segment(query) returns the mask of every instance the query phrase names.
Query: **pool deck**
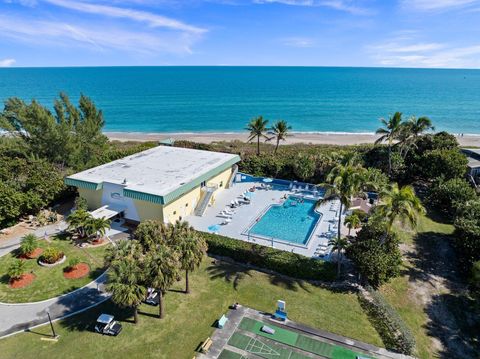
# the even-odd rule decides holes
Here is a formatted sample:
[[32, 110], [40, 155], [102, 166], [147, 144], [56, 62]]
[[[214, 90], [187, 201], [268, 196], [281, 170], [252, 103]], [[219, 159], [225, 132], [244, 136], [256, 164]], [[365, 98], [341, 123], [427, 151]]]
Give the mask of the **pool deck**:
[[268, 344], [271, 343], [277, 348], [283, 348], [309, 358], [329, 358], [330, 356], [319, 355], [309, 352], [303, 350], [294, 346], [289, 346], [275, 341], [275, 338], [271, 341], [263, 336], [260, 337], [252, 332], [248, 333], [244, 330], [240, 328], [240, 324], [244, 318], [249, 318], [290, 332], [299, 334], [325, 344], [347, 349], [366, 357], [372, 357], [378, 359], [413, 359], [412, 357], [396, 353], [391, 352], [383, 348], [379, 348], [375, 346], [318, 329], [311, 328], [299, 323], [294, 322], [288, 319], [286, 322], [279, 322], [271, 318], [271, 314], [257, 311], [246, 307], [240, 306], [236, 309], [231, 309], [226, 313], [227, 321], [223, 329], [216, 329], [211, 337], [213, 343], [207, 354], [196, 353], [196, 359], [217, 359], [224, 350], [240, 354], [245, 358], [257, 358], [257, 356], [229, 344], [234, 333], [242, 333]]
[[186, 219], [195, 229], [206, 232], [210, 232], [207, 228], [213, 225], [220, 224], [219, 229], [216, 233], [229, 237], [258, 244], [296, 253], [311, 257], [320, 257], [319, 247], [320, 245], [327, 254], [322, 259], [329, 259], [330, 255], [330, 248], [327, 248], [329, 238], [327, 232], [331, 231], [330, 236], [335, 235], [338, 221], [338, 213], [339, 201], [325, 204], [320, 206], [319, 210], [322, 214], [322, 217], [316, 226], [306, 246], [293, 244], [286, 242], [282, 242], [274, 241], [256, 236], [247, 235], [247, 229], [251, 227], [255, 221], [270, 205], [282, 203], [285, 195], [296, 194], [286, 187], [279, 189], [256, 189], [249, 204], [243, 204], [239, 207], [235, 209], [230, 223], [222, 225], [225, 219], [220, 217], [219, 213], [228, 206], [229, 206], [232, 200], [236, 199], [254, 185], [259, 188], [262, 183], [246, 182], [240, 183], [236, 183], [230, 188], [221, 192], [216, 196], [214, 204], [207, 208], [205, 214], [201, 217], [193, 215], [187, 217]]

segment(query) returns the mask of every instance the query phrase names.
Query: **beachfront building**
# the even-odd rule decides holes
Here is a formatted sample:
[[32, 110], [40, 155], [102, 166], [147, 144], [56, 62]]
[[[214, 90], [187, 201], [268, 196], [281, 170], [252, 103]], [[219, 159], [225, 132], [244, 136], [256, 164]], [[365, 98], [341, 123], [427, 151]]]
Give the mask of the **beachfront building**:
[[468, 162], [468, 175], [471, 182], [477, 187], [480, 185], [480, 149], [462, 149], [462, 152], [467, 156]]
[[160, 146], [69, 176], [65, 180], [66, 184], [77, 188], [80, 196], [86, 199], [89, 208], [94, 216], [110, 218], [118, 216], [130, 222], [137, 223], [145, 220], [154, 219], [170, 223], [180, 220], [191, 214], [202, 215], [208, 206], [214, 202], [217, 195], [232, 184], [236, 173], [236, 163], [240, 161], [239, 155], [164, 146]]

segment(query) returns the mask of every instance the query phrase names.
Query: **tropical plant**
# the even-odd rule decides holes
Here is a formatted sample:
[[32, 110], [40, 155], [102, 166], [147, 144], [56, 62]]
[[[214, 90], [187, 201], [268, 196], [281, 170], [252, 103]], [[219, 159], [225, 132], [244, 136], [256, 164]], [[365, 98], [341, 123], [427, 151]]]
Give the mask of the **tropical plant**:
[[195, 231], [193, 227], [187, 222], [189, 221], [182, 221], [178, 220], [172, 225], [171, 223], [168, 227], [169, 230], [168, 233], [167, 243], [171, 245], [175, 245], [180, 237], [181, 240], [181, 238], [188, 237], [193, 235]]
[[146, 294], [146, 289], [143, 284], [143, 270], [141, 266], [141, 262], [132, 259], [132, 258], [125, 257], [117, 261], [113, 262], [107, 275], [107, 289], [111, 294], [111, 298], [114, 303], [122, 307], [132, 308], [134, 313], [134, 320], [135, 324], [138, 323], [138, 307], [145, 298]]
[[276, 145], [274, 150], [274, 154], [276, 154], [280, 143], [280, 141], [286, 141], [286, 138], [290, 135], [289, 131], [293, 128], [284, 120], [280, 120], [273, 124], [271, 131], [274, 136], [269, 140], [274, 139], [276, 140]]
[[32, 233], [26, 235], [21, 239], [20, 246], [20, 253], [23, 255], [28, 255], [35, 251], [35, 250], [38, 246], [38, 240], [36, 236]]
[[258, 116], [250, 121], [247, 125], [246, 130], [248, 130], [250, 133], [248, 140], [248, 142], [252, 142], [255, 139], [257, 139], [257, 155], [260, 155], [260, 139], [263, 138], [268, 139], [268, 137], [264, 133], [268, 130], [267, 129], [268, 120], [264, 119], [262, 116]]
[[398, 112], [391, 116], [388, 121], [384, 119], [380, 119], [384, 127], [377, 129], [376, 134], [382, 135], [375, 141], [375, 144], [381, 143], [385, 141], [388, 143], [389, 170], [387, 171], [390, 177], [392, 168], [391, 158], [391, 154], [392, 150], [393, 142], [399, 135], [402, 130], [402, 113]]
[[68, 229], [77, 233], [81, 239], [87, 236], [87, 227], [91, 222], [93, 218], [91, 214], [85, 210], [80, 209], [73, 212], [67, 217]]
[[480, 199], [474, 199], [459, 205], [454, 224], [455, 226], [455, 246], [458, 253], [457, 257], [460, 265], [465, 271], [469, 271], [473, 262], [480, 260]]
[[357, 229], [360, 228], [361, 222], [361, 221], [358, 215], [356, 214], [352, 214], [350, 215], [345, 217], [344, 224], [348, 227], [349, 231], [349, 237], [351, 233], [352, 228], [353, 229]]
[[165, 225], [162, 221], [154, 220], [147, 220], [139, 224], [134, 234], [135, 239], [138, 241], [143, 248], [145, 253], [149, 251], [155, 250], [159, 245], [167, 244], [171, 235], [171, 226]]
[[295, 175], [303, 181], [307, 180], [314, 176], [316, 166], [315, 159], [311, 156], [303, 154], [298, 154], [293, 165], [293, 170]]
[[96, 218], [91, 217], [87, 221], [85, 225], [85, 230], [87, 235], [89, 236], [93, 236], [97, 239], [105, 235], [107, 230], [110, 228], [111, 224], [110, 220], [107, 219], [103, 217], [101, 218]]
[[427, 200], [429, 207], [430, 207], [444, 214], [450, 219], [454, 218], [458, 208], [464, 203], [470, 200], [477, 198], [476, 192], [464, 178], [455, 178], [445, 181], [442, 178], [434, 184], [430, 190]]
[[328, 242], [328, 245], [331, 246], [333, 251], [337, 251], [337, 277], [339, 277], [341, 272], [342, 254], [343, 251], [346, 250], [349, 244], [347, 238], [343, 237], [333, 237], [335, 238], [331, 238]]
[[398, 184], [394, 183], [390, 187], [385, 189], [380, 192], [380, 202], [375, 209], [379, 216], [383, 218], [386, 222], [387, 232], [390, 232], [395, 221], [398, 220], [404, 224], [408, 222], [414, 227], [417, 225], [417, 219], [420, 214], [425, 214], [425, 210], [420, 200], [416, 195], [412, 186], [407, 185], [399, 188]]
[[26, 262], [20, 259], [15, 259], [9, 266], [7, 272], [7, 274], [11, 280], [15, 280], [21, 278], [25, 271], [26, 267]]
[[340, 206], [338, 216], [338, 231], [337, 235], [339, 242], [341, 237], [341, 221], [343, 210], [350, 207], [353, 197], [358, 196], [363, 196], [364, 176], [364, 168], [359, 166], [338, 164], [338, 165], [334, 167], [328, 175], [325, 183], [320, 185], [326, 188], [326, 192], [323, 198], [318, 203], [323, 203], [338, 200], [340, 201]]
[[143, 253], [143, 249], [141, 245], [137, 240], [124, 239], [119, 241], [115, 245], [107, 247], [104, 259], [105, 261], [105, 265], [108, 266], [112, 265], [112, 263], [118, 262], [124, 259], [124, 258], [128, 258], [136, 261], [140, 261]]
[[198, 236], [192, 233], [190, 235], [178, 237], [175, 244], [175, 248], [179, 255], [180, 269], [185, 271], [185, 293], [190, 293], [189, 280], [189, 273], [196, 269], [200, 264], [207, 251], [207, 245], [203, 237]]
[[40, 261], [44, 263], [53, 264], [57, 262], [64, 257], [64, 253], [62, 251], [55, 247], [49, 247], [45, 249], [40, 258]]
[[69, 259], [68, 264], [66, 268], [69, 271], [73, 270], [80, 262], [80, 259], [76, 257], [73, 257]]
[[164, 302], [163, 298], [166, 292], [178, 277], [179, 263], [178, 254], [168, 246], [164, 245], [160, 245], [153, 251], [147, 253], [145, 260], [145, 280], [148, 286], [155, 289], [159, 298], [159, 319], [163, 318], [165, 313], [164, 306]]
[[82, 210], [87, 211], [88, 209], [88, 204], [87, 200], [83, 197], [81, 196], [77, 196], [75, 199], [74, 204], [74, 208], [77, 210]]

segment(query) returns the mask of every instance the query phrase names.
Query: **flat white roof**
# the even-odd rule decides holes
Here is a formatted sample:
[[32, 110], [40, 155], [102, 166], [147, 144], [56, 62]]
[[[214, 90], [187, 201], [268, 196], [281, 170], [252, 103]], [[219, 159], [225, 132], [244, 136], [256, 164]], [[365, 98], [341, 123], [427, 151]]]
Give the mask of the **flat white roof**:
[[91, 182], [99, 184], [104, 182], [116, 184], [123, 184], [126, 179], [125, 189], [161, 196], [164, 196], [201, 177], [208, 174], [216, 175], [215, 171], [221, 172], [226, 165], [232, 165], [240, 160], [238, 155], [216, 152], [164, 146], [159, 146], [112, 162], [77, 173], [66, 178], [82, 181]]

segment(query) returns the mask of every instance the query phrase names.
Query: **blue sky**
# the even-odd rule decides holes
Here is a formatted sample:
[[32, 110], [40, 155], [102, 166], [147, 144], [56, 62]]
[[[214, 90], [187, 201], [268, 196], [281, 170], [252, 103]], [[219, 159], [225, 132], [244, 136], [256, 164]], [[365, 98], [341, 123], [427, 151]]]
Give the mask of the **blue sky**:
[[480, 68], [480, 0], [153, 0], [0, 0], [0, 67], [20, 66], [196, 65], [382, 66]]

